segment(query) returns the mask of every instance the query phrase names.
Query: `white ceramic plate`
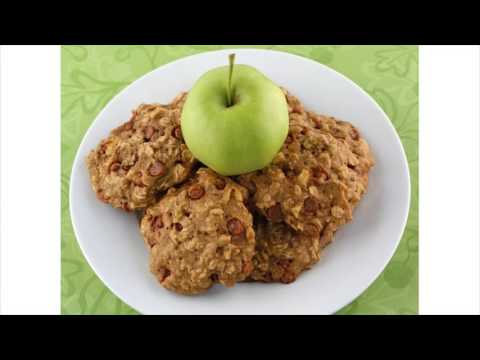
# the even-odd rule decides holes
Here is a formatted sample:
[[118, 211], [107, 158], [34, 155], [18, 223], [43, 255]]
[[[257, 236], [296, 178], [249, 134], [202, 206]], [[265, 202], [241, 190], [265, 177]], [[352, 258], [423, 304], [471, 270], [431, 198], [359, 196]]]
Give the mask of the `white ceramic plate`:
[[[208, 52], [184, 58], [156, 69], [137, 80], [112, 99], [91, 125], [78, 150], [71, 175], [70, 198], [71, 215], [76, 236], [83, 252], [90, 265], [107, 286], [127, 304], [144, 314], [331, 314], [348, 304], [363, 292], [383, 270], [395, 251], [405, 227], [410, 201], [410, 183], [406, 157], [400, 141], [388, 117], [371, 97], [349, 79], [329, 68], [311, 60], [278, 51], [244, 49]], [[198, 77], [209, 69], [227, 64], [227, 55], [234, 51], [237, 55], [237, 62], [252, 65], [298, 97], [308, 109], [340, 118], [354, 124], [370, 144], [376, 159], [376, 164], [371, 173], [368, 192], [354, 213], [353, 221], [338, 231], [334, 243], [328, 247], [321, 261], [290, 285], [278, 284], [241, 283], [230, 289], [217, 285], [204, 295], [189, 297], [177, 295], [162, 288], [148, 270], [148, 254], [138, 230], [136, 217], [99, 202], [90, 187], [85, 157], [111, 129], [128, 120], [133, 109], [143, 102], [168, 102], [180, 92], [190, 89]]]

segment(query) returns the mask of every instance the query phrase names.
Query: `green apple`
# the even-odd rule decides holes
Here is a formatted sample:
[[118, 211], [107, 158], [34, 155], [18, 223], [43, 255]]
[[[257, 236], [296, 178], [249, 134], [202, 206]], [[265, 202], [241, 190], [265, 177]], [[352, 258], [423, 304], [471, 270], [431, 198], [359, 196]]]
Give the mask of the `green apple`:
[[255, 68], [245, 65], [234, 65], [234, 54], [230, 58], [230, 65], [213, 69], [207, 72], [199, 78], [187, 96], [181, 116], [181, 128], [186, 145], [197, 159], [220, 174], [226, 176], [237, 175], [260, 169], [268, 165], [280, 149], [288, 134], [288, 108], [284, 94], [278, 86]]

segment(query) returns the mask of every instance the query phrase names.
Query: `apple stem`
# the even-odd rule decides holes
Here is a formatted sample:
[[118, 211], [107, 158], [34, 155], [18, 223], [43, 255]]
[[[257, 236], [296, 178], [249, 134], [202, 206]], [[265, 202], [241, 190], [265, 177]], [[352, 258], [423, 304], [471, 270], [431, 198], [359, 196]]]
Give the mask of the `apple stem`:
[[232, 106], [233, 104], [232, 94], [231, 83], [235, 58], [235, 54], [230, 54], [229, 57], [229, 75], [227, 87], [227, 98], [228, 106]]

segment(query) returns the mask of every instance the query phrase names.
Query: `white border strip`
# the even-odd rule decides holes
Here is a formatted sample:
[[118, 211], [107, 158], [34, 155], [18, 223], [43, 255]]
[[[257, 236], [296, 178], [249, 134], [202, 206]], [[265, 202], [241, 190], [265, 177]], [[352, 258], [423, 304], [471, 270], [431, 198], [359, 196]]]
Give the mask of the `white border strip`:
[[420, 297], [420, 314], [479, 314], [480, 307], [479, 186], [479, 152], [480, 116], [479, 111], [480, 93], [479, 89], [480, 75], [480, 48], [476, 46], [421, 46], [420, 51], [420, 160], [419, 168], [420, 192], [419, 204], [420, 208], [420, 267], [419, 271]]
[[0, 202], [1, 226], [0, 282], [1, 286], [0, 299], [3, 314], [60, 314], [60, 93], [60, 46], [4, 46], [1, 50], [0, 68], [1, 119], [2, 123], [0, 136], [1, 152], [1, 185]]

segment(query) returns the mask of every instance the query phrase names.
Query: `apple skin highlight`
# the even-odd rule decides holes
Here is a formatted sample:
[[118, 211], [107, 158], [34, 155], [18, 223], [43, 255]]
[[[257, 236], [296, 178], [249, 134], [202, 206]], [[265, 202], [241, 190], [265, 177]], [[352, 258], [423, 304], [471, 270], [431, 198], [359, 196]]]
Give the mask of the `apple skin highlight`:
[[230, 176], [251, 172], [265, 167], [271, 162], [282, 146], [288, 134], [288, 106], [282, 90], [268, 78], [253, 67], [245, 65], [235, 65], [231, 82], [232, 106], [228, 104], [227, 86], [230, 67], [226, 66], [210, 70], [199, 78], [189, 93], [181, 114], [181, 124], [182, 132], [186, 145], [197, 159], [221, 175]]

